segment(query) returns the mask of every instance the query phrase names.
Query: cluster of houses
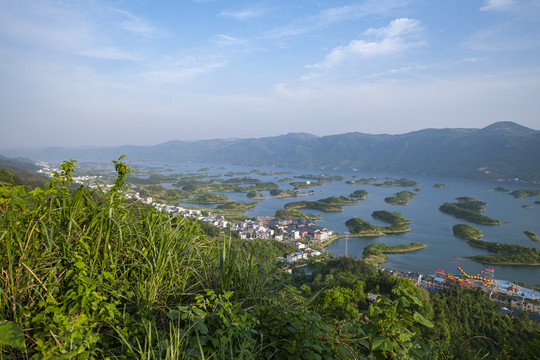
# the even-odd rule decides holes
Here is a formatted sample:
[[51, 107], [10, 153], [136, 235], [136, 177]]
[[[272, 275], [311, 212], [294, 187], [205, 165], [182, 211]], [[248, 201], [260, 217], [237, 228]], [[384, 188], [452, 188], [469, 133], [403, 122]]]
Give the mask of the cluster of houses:
[[229, 227], [234, 231], [238, 232], [241, 239], [248, 240], [257, 238], [260, 239], [274, 239], [278, 241], [286, 242], [296, 247], [298, 251], [292, 252], [285, 257], [276, 259], [279, 261], [293, 263], [322, 255], [320, 251], [313, 249], [300, 240], [311, 240], [317, 242], [326, 241], [333, 232], [325, 228], [317, 226], [313, 221], [300, 219], [294, 220], [289, 219], [283, 220], [277, 220], [273, 217], [269, 216], [261, 216], [254, 220], [247, 219], [237, 224], [231, 224], [222, 216], [217, 217], [212, 215], [203, 216], [200, 210], [187, 209], [180, 206], [163, 204], [153, 201], [152, 197], [141, 198], [137, 192], [125, 195], [128, 198], [138, 200], [145, 204], [153, 206], [156, 210], [171, 214], [185, 217], [196, 218], [200, 221], [206, 221], [221, 229]]
[[[96, 188], [99, 186], [96, 184], [90, 184], [90, 181], [95, 181], [103, 176], [86, 175], [81, 176], [77, 176], [73, 177], [73, 182], [80, 184], [89, 184], [89, 188]], [[60, 172], [60, 170], [56, 168], [50, 166], [50, 164], [46, 162], [38, 162], [34, 164], [40, 168], [36, 172], [46, 175], [48, 177], [52, 177], [54, 172]], [[105, 185], [101, 187], [105, 192], [109, 190], [112, 185]]]

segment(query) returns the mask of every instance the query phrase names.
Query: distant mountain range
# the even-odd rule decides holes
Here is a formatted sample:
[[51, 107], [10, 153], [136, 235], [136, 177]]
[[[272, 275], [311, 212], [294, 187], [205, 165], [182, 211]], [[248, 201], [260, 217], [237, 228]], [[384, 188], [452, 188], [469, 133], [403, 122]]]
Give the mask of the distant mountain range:
[[82, 161], [110, 161], [126, 153], [131, 160], [161, 161], [166, 162], [184, 161], [261, 166], [344, 170], [357, 169], [361, 171], [435, 175], [489, 179], [511, 179], [518, 178], [523, 181], [540, 182], [540, 131], [531, 129], [512, 122], [498, 122], [481, 129], [450, 128], [446, 129], [428, 129], [397, 135], [373, 135], [356, 132], [320, 137], [306, 133], [291, 133], [283, 136], [243, 139], [184, 141], [175, 140], [152, 146], [131, 146], [66, 149], [58, 147], [47, 148], [38, 153], [24, 155], [36, 159], [52, 161], [72, 158]]

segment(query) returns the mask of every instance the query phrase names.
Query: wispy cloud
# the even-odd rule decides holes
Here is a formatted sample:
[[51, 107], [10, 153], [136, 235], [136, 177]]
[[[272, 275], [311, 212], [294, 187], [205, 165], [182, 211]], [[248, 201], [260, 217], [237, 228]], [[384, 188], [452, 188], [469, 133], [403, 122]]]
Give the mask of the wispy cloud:
[[153, 70], [147, 72], [143, 75], [144, 79], [152, 82], [165, 83], [170, 83], [172, 84], [185, 81], [190, 80], [200, 75], [213, 72], [220, 68], [224, 67], [228, 64], [225, 59], [209, 57], [208, 58], [191, 56], [189, 56], [163, 64], [161, 64]]
[[328, 54], [322, 62], [306, 66], [310, 68], [322, 69], [335, 67], [350, 59], [361, 57], [370, 57], [396, 54], [415, 47], [423, 46], [425, 42], [421, 37], [423, 30], [419, 21], [414, 19], [404, 18], [400, 18], [392, 21], [388, 26], [381, 28], [371, 28], [365, 31], [364, 35], [373, 37], [375, 40], [368, 41], [361, 39], [357, 40], [353, 40], [346, 45], [342, 45], [335, 48]]
[[536, 0], [486, 0], [483, 6], [479, 10], [483, 12], [496, 12], [504, 14], [509, 14], [513, 16], [535, 22], [540, 21], [540, 1]]
[[245, 20], [262, 16], [265, 12], [265, 10], [261, 8], [247, 8], [249, 9], [245, 9], [234, 11], [224, 11], [218, 14], [220, 16], [228, 18], [233, 18], [239, 20]]
[[277, 27], [271, 30], [267, 33], [267, 37], [276, 38], [301, 35], [327, 26], [339, 22], [364, 18], [376, 15], [388, 15], [397, 9], [402, 7], [411, 1], [407, 0], [369, 0], [359, 4], [334, 7], [323, 10], [316, 14], [305, 18], [298, 19], [284, 26]]
[[506, 10], [515, 5], [516, 5], [516, 1], [514, 0], [486, 0], [484, 6], [479, 9], [482, 11], [497, 11]]
[[127, 20], [121, 22], [120, 25], [123, 29], [131, 32], [136, 33], [142, 36], [149, 37], [156, 33], [156, 29], [143, 19], [127, 11], [119, 9], [113, 9], [111, 10], [124, 16]]
[[83, 56], [102, 59], [107, 60], [135, 60], [136, 58], [134, 55], [116, 48], [112, 47], [104, 47], [100, 48], [87, 48], [82, 50], [77, 53]]
[[246, 43], [246, 40], [226, 35], [222, 34], [217, 34], [213, 37], [212, 41], [217, 44], [223, 46], [228, 46], [241, 45]]
[[523, 22], [516, 20], [507, 21], [478, 31], [467, 38], [462, 44], [467, 49], [479, 51], [514, 51], [534, 48], [540, 46], [540, 39], [533, 33], [524, 32], [522, 28], [527, 26]]

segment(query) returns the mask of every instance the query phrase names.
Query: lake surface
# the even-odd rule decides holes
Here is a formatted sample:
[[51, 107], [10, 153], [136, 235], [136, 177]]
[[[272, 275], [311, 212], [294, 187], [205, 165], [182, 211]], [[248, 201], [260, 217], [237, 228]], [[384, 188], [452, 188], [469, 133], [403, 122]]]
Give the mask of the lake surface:
[[[331, 253], [344, 256], [346, 248], [349, 256], [361, 258], [364, 247], [374, 243], [397, 245], [417, 242], [426, 244], [427, 248], [411, 253], [390, 255], [387, 263], [382, 266], [400, 270], [432, 274], [437, 268], [452, 273], [457, 273], [457, 265], [473, 276], [489, 266], [463, 258], [467, 256], [492, 253], [486, 250], [471, 247], [462, 239], [452, 236], [452, 225], [468, 222], [438, 211], [439, 206], [446, 202], [453, 202], [457, 197], [468, 196], [487, 202], [488, 206], [482, 214], [506, 222], [500, 225], [483, 225], [468, 223], [482, 230], [484, 241], [514, 244], [540, 249], [540, 244], [534, 242], [524, 235], [522, 231], [529, 230], [540, 236], [540, 205], [533, 204], [540, 196], [517, 199], [508, 194], [488, 190], [501, 186], [511, 189], [539, 189], [540, 185], [509, 182], [499, 182], [405, 174], [377, 173], [363, 172], [273, 168], [187, 163], [159, 163], [176, 172], [184, 174], [197, 172], [212, 175], [221, 175], [222, 179], [248, 176], [266, 182], [274, 182], [285, 190], [292, 190], [292, 186], [286, 182], [278, 182], [279, 179], [305, 174], [320, 175], [324, 173], [343, 176], [345, 180], [336, 182], [327, 182], [323, 185], [300, 190], [304, 193], [314, 189], [315, 194], [297, 198], [272, 198], [267, 191], [260, 191], [268, 199], [258, 200], [261, 204], [245, 213], [248, 216], [272, 216], [287, 203], [300, 200], [312, 201], [332, 196], [347, 196], [356, 190], [365, 189], [370, 195], [356, 205], [343, 207], [343, 212], [323, 212], [304, 208], [305, 213], [321, 215], [322, 219], [316, 220], [317, 224], [343, 234], [348, 230], [344, 223], [350, 218], [357, 217], [379, 226], [389, 225], [371, 217], [372, 212], [378, 210], [396, 211], [402, 213], [404, 218], [412, 221], [410, 232], [373, 238], [353, 238], [336, 240], [326, 250]], [[540, 266], [505, 266], [495, 265], [495, 278], [530, 283], [540, 283]], [[408, 178], [420, 183], [421, 192], [415, 192], [414, 188], [392, 187], [377, 187], [370, 184], [347, 185], [346, 180], [354, 180], [353, 176], [360, 178], [379, 177]], [[418, 194], [406, 205], [389, 205], [383, 199], [403, 190], [408, 190]], [[227, 172], [248, 173], [255, 169], [270, 173], [291, 172], [295, 174], [268, 175], [264, 176], [253, 173], [224, 176]], [[236, 201], [252, 201], [243, 193], [227, 193], [228, 197]], [[446, 184], [446, 188], [433, 188], [436, 183]], [[155, 167], [155, 162], [146, 164]], [[522, 208], [528, 204], [533, 208]], [[293, 181], [306, 181], [300, 178]]]

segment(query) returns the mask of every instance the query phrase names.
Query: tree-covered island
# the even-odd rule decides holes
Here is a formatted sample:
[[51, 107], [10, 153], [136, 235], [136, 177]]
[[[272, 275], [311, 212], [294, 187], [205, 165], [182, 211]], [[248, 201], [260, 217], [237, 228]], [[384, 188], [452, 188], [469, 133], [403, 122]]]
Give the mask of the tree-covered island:
[[380, 243], [372, 244], [365, 247], [362, 254], [362, 259], [368, 263], [373, 264], [379, 264], [387, 262], [388, 256], [385, 254], [393, 254], [410, 252], [419, 250], [425, 248], [427, 245], [419, 243], [413, 243], [401, 245], [391, 246], [386, 244]]
[[331, 197], [322, 199], [315, 201], [298, 201], [285, 204], [284, 207], [285, 210], [294, 209], [298, 209], [302, 208], [313, 209], [321, 211], [332, 212], [338, 212], [343, 211], [342, 206], [346, 206], [354, 204], [358, 202], [358, 200], [350, 198], [343, 196], [338, 197]]
[[197, 196], [194, 198], [188, 199], [184, 199], [180, 200], [184, 203], [203, 204], [218, 204], [231, 203], [234, 201], [223, 194], [219, 194], [209, 193], [203, 195]]
[[298, 190], [300, 189], [289, 190], [277, 189], [273, 189], [269, 192], [271, 196], [279, 198], [292, 197], [296, 197], [305, 196], [309, 194], [311, 194], [311, 192], [306, 193], [302, 193]]
[[536, 234], [531, 231], [527, 230], [525, 230], [524, 233], [529, 239], [535, 242], [540, 243], [540, 241], [537, 236]]
[[405, 190], [406, 191], [401, 191], [397, 193], [393, 196], [387, 197], [383, 200], [389, 204], [394, 205], [404, 205], [408, 204], [409, 199], [410, 199], [417, 195], [412, 192]]
[[439, 207], [439, 210], [446, 213], [465, 220], [476, 223], [480, 224], [493, 225], [497, 225], [502, 223], [501, 221], [485, 216], [478, 213], [484, 211], [484, 207], [487, 206], [487, 203], [475, 199], [471, 197], [458, 197], [456, 203], [445, 203]]
[[371, 184], [374, 186], [383, 187], [391, 187], [395, 186], [402, 187], [419, 187], [420, 185], [419, 183], [413, 180], [406, 178], [403, 178], [399, 179], [387, 180], [382, 183], [375, 183]]
[[527, 197], [540, 196], [540, 189], [519, 189], [511, 192], [510, 194], [516, 198], [522, 198]]
[[382, 210], [380, 211], [375, 211], [372, 213], [372, 217], [382, 220], [391, 224], [390, 226], [384, 227], [377, 226], [359, 218], [353, 218], [346, 221], [345, 224], [348, 228], [351, 234], [355, 236], [383, 236], [388, 234], [399, 233], [410, 231], [410, 229], [406, 224], [412, 223], [409, 220], [403, 219], [401, 214], [397, 212], [390, 212]]
[[366, 198], [368, 196], [368, 192], [365, 190], [357, 190], [355, 191], [349, 195], [350, 198], [362, 200]]
[[372, 183], [383, 180], [394, 180], [393, 178], [389, 177], [383, 179], [381, 178], [376, 177], [366, 178], [360, 178], [354, 177], [353, 176], [354, 180], [347, 180], [345, 183], [349, 185], [354, 185], [363, 184], [363, 185]]
[[452, 229], [454, 236], [459, 237], [463, 239], [470, 240], [477, 240], [484, 235], [482, 233], [478, 228], [468, 224], [455, 224]]
[[472, 260], [484, 263], [503, 265], [540, 265], [540, 250], [534, 248], [530, 248], [518, 245], [495, 243], [479, 240], [483, 233], [477, 228], [467, 224], [456, 224], [452, 229], [455, 236], [465, 239], [470, 246], [486, 249], [496, 253], [493, 255], [479, 255], [467, 257]]
[[256, 191], [250, 191], [245, 195], [249, 198], [252, 199], [257, 199], [255, 200], [262, 199], [266, 199], [266, 197]]
[[500, 186], [489, 190], [488, 191], [505, 192], [510, 192], [510, 189], [509, 189], [505, 187]]
[[508, 265], [540, 265], [540, 250], [519, 245], [495, 243], [479, 240], [468, 240], [467, 243], [472, 246], [489, 250], [496, 253], [493, 255], [479, 255], [467, 257], [472, 260], [487, 264]]
[[329, 181], [327, 182], [338, 181], [343, 181], [344, 177], [343, 176], [326, 174], [316, 175], [307, 174], [305, 175], [293, 176], [296, 178], [300, 179], [313, 180], [323, 182]]

